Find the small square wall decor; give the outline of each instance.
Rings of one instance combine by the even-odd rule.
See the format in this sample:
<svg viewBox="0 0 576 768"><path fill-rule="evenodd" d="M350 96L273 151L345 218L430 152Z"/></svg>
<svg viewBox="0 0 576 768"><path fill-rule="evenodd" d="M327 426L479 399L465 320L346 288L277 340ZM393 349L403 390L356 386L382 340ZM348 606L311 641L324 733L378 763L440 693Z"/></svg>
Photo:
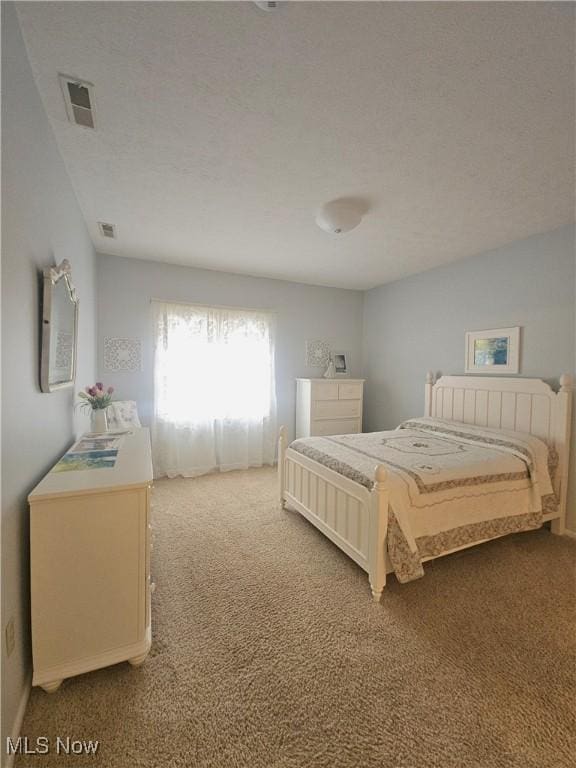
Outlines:
<svg viewBox="0 0 576 768"><path fill-rule="evenodd" d="M326 342L319 340L308 340L306 343L306 365L312 367L320 367L325 368L330 360L330 347Z"/></svg>
<svg viewBox="0 0 576 768"><path fill-rule="evenodd" d="M507 373L517 374L519 371L520 327L512 327L481 331L466 332L466 346L465 373L483 373L499 375Z"/></svg>
<svg viewBox="0 0 576 768"><path fill-rule="evenodd" d="M141 341L137 339L117 338L105 338L104 343L104 366L105 370L114 371L124 371L137 372L142 370L142 354Z"/></svg>

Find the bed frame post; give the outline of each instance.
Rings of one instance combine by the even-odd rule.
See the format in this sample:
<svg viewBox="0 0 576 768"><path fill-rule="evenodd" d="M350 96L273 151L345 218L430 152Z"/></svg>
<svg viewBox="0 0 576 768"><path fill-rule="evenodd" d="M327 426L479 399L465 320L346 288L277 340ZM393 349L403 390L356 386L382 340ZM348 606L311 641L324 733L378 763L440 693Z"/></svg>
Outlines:
<svg viewBox="0 0 576 768"><path fill-rule="evenodd" d="M571 420L573 389L573 377L568 374L563 374L560 378L560 390L557 395L558 401L558 407L556 411L555 438L555 446L560 458L560 464L558 468L560 480L559 517L551 521L551 532L561 536L565 530L568 478L568 473L570 453Z"/></svg>
<svg viewBox="0 0 576 768"><path fill-rule="evenodd" d="M378 465L375 470L375 482L371 494L370 523L369 534L370 538L369 561L369 579L373 598L375 602L379 602L386 583L386 538L388 522L388 510L389 494L387 482L387 469L382 465Z"/></svg>
<svg viewBox="0 0 576 768"><path fill-rule="evenodd" d="M432 416L432 396L434 380L434 375L432 371L428 371L426 375L425 396L425 416Z"/></svg>
<svg viewBox="0 0 576 768"><path fill-rule="evenodd" d="M285 454L287 446L287 432L286 427L282 425L279 430L278 445L278 489L280 505L283 510L286 504L284 497L285 483Z"/></svg>

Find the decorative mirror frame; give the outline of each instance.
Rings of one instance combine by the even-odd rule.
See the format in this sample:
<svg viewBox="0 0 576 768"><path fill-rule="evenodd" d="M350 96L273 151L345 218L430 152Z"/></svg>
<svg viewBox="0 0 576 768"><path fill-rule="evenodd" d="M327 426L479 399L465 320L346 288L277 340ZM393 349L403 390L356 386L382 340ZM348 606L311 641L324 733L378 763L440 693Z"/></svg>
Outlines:
<svg viewBox="0 0 576 768"><path fill-rule="evenodd" d="M58 266L49 267L43 270L43 294L41 356L40 384L42 392L48 393L60 389L73 386L75 381L77 357L78 313L79 300L71 280L71 266L68 260L64 259ZM49 380L50 362L51 319L53 288L60 280L64 280L71 301L74 305L74 335L72 351L72 364L71 379L51 384Z"/></svg>

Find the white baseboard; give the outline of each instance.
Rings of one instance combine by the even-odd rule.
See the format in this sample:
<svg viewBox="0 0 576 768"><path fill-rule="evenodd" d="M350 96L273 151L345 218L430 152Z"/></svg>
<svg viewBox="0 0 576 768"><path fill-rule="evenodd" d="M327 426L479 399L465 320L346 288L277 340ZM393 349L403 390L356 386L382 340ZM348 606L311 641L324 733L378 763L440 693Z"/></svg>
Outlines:
<svg viewBox="0 0 576 768"><path fill-rule="evenodd" d="M13 744L21 734L22 725L27 705L31 690L31 672L25 685L14 720L10 734ZM7 744L1 744L2 754L2 764L3 768L12 768L15 760L15 754L8 755L6 751Z"/></svg>
<svg viewBox="0 0 576 768"><path fill-rule="evenodd" d="M576 532L569 529L565 528L564 533L564 535L572 539L576 540Z"/></svg>

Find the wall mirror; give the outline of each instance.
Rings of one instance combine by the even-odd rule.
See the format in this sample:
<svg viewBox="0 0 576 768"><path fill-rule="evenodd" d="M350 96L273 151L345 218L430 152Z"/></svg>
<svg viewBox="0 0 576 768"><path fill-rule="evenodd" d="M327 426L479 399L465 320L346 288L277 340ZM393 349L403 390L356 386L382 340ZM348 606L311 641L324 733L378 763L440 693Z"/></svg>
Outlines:
<svg viewBox="0 0 576 768"><path fill-rule="evenodd" d="M73 386L75 378L78 317L78 302L71 278L71 268L68 260L63 260L60 265L44 269L43 277L43 304L41 370L41 388L43 392L51 392L57 389Z"/></svg>

